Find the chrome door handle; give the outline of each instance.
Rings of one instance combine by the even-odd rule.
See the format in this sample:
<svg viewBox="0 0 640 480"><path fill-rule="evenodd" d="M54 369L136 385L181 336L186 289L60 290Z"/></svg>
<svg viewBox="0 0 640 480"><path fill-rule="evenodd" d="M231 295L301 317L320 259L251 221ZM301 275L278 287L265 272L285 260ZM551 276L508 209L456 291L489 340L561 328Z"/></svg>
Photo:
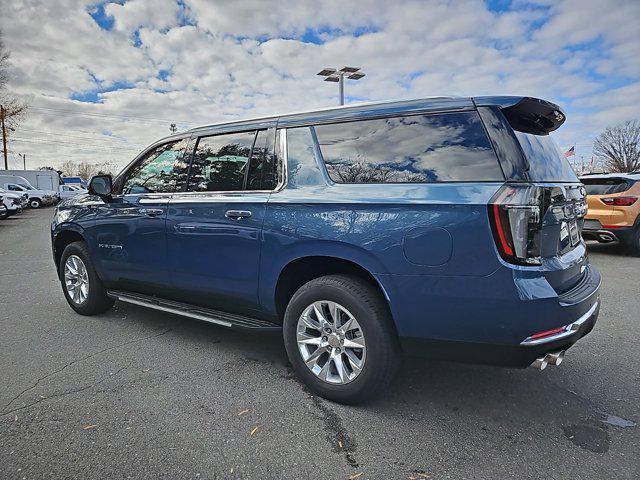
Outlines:
<svg viewBox="0 0 640 480"><path fill-rule="evenodd" d="M142 214L147 216L154 217L161 215L164 211L163 209L149 208L140 208L139 211Z"/></svg>
<svg viewBox="0 0 640 480"><path fill-rule="evenodd" d="M224 217L232 219L237 220L244 218L248 218L251 217L252 213L251 211L239 210L227 210Z"/></svg>

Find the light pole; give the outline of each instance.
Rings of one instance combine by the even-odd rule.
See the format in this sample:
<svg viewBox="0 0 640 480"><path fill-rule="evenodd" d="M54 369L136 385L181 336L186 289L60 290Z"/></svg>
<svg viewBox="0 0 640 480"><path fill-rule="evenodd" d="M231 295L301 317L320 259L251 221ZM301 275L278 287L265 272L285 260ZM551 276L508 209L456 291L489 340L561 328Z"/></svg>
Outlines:
<svg viewBox="0 0 640 480"><path fill-rule="evenodd" d="M345 75L347 79L358 80L362 78L366 75L361 72L359 67L352 67L346 66L339 69L331 68L326 68L316 74L325 77L324 81L339 83L339 93L340 105L344 105L344 87Z"/></svg>

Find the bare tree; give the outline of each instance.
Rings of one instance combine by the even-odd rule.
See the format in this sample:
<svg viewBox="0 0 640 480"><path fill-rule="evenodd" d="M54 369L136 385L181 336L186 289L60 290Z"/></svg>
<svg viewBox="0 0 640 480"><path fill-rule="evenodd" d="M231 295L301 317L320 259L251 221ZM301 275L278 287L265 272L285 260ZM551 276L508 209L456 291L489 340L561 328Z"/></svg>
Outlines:
<svg viewBox="0 0 640 480"><path fill-rule="evenodd" d="M4 89L8 80L8 69L10 53L5 47L3 40L1 30L0 33L0 91Z"/></svg>
<svg viewBox="0 0 640 480"><path fill-rule="evenodd" d="M632 172L640 170L640 122L634 120L622 123L611 127L607 127L604 132L598 136L594 144L594 154L601 158L607 171L616 172Z"/></svg>
<svg viewBox="0 0 640 480"><path fill-rule="evenodd" d="M60 168L61 174L65 176L78 176L84 179L89 179L93 176L99 174L112 174L114 164L107 162L100 164L95 164L87 162L76 162L72 160L66 160Z"/></svg>
<svg viewBox="0 0 640 480"><path fill-rule="evenodd" d="M19 122L24 118L27 108L25 104L17 98L9 93L6 88L9 78L9 67L10 53L6 47L3 40L2 32L0 30L0 105L2 105L2 113L5 125L5 131L8 137L12 131L14 131Z"/></svg>

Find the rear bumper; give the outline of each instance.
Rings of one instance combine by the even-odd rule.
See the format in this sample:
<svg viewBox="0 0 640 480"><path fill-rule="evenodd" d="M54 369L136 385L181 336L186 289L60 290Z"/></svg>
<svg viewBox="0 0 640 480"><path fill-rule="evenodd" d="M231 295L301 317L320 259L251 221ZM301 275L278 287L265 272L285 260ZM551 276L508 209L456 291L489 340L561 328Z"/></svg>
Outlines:
<svg viewBox="0 0 640 480"><path fill-rule="evenodd" d="M582 235L585 240L596 240L603 243L609 243L607 242L617 241L625 243L630 242L633 238L634 230L634 226L613 228L604 226L601 228L593 229L583 228Z"/></svg>
<svg viewBox="0 0 640 480"><path fill-rule="evenodd" d="M523 343L516 345L430 340L407 337L401 338L401 345L405 354L427 358L460 362L524 368L530 366L537 358L549 353L568 349L593 330L599 314L600 303L598 299L587 316L566 326L576 325L576 328L568 331L567 335L555 338L539 343Z"/></svg>
<svg viewBox="0 0 640 480"><path fill-rule="evenodd" d="M403 349L407 354L439 359L519 367L528 366L537 358L549 352L567 349L591 330L597 319L600 305L599 294L601 275L593 265L585 264L583 278L568 290L558 294L540 272L502 269L487 277L456 279L439 277L430 282L425 279L409 279L397 286L386 284L385 288L389 296L391 308ZM540 337L545 331L550 336Z"/></svg>

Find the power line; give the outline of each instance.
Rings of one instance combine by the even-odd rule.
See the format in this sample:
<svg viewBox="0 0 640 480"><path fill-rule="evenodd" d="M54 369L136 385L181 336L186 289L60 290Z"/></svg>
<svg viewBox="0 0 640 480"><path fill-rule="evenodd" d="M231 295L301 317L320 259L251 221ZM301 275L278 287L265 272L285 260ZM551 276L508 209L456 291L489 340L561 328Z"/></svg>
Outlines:
<svg viewBox="0 0 640 480"><path fill-rule="evenodd" d="M95 112L79 112L72 110L47 107L30 107L30 110L40 110L40 113L61 116L70 115L103 118L118 118L130 120L138 120L152 122L171 123L176 121L174 118L169 119L165 118L148 117L126 114L110 114ZM177 120L178 123L192 125L198 125L197 122Z"/></svg>

